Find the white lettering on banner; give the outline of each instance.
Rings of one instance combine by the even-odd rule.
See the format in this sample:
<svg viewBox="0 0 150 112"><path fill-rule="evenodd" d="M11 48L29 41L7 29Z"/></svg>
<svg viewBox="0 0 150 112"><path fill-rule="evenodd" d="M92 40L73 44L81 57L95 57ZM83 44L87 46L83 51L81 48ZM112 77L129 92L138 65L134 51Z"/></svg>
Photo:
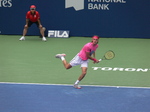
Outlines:
<svg viewBox="0 0 150 112"><path fill-rule="evenodd" d="M124 0L88 0L88 2L100 2L113 3L126 3L126 1Z"/></svg>
<svg viewBox="0 0 150 112"><path fill-rule="evenodd" d="M86 6L87 6L88 10L110 10L109 6L111 5L109 4L116 3L125 4L126 2L126 0L87 0L86 4L85 4L85 0L65 0L65 8L67 8L74 7L74 8L76 11L83 10L85 5Z"/></svg>
<svg viewBox="0 0 150 112"><path fill-rule="evenodd" d="M110 4L95 4L89 3L88 5L88 9L93 10L95 9L100 10L109 10L108 5Z"/></svg>
<svg viewBox="0 0 150 112"><path fill-rule="evenodd" d="M122 68L114 67L116 68L106 67L92 67L94 71L95 70L99 70L97 69L104 71L121 71L132 72L136 71L137 72L148 72L150 69L146 68L145 69L139 68Z"/></svg>
<svg viewBox="0 0 150 112"><path fill-rule="evenodd" d="M48 33L48 37L55 37L68 38L69 36L69 31L57 30L49 30Z"/></svg>
<svg viewBox="0 0 150 112"><path fill-rule="evenodd" d="M12 0L0 0L0 7L12 7Z"/></svg>

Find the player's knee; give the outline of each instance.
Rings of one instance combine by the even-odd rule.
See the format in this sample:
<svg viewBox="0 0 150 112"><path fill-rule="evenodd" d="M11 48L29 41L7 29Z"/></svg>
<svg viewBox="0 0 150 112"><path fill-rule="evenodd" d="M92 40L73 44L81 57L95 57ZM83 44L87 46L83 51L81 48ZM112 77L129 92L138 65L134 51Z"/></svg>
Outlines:
<svg viewBox="0 0 150 112"><path fill-rule="evenodd" d="M69 66L65 67L66 69L70 69L72 67L67 67Z"/></svg>
<svg viewBox="0 0 150 112"><path fill-rule="evenodd" d="M25 25L24 28L27 29L28 29L28 26Z"/></svg>
<svg viewBox="0 0 150 112"><path fill-rule="evenodd" d="M84 71L82 73L83 75L87 75L85 74L88 72Z"/></svg>
<svg viewBox="0 0 150 112"><path fill-rule="evenodd" d="M70 64L68 65L65 66L66 69L70 69L72 67Z"/></svg>

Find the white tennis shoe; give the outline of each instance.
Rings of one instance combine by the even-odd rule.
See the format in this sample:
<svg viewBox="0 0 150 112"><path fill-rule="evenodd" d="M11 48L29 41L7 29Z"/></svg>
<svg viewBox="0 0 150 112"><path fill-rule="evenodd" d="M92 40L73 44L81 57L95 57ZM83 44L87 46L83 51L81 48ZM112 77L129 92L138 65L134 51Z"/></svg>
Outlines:
<svg viewBox="0 0 150 112"><path fill-rule="evenodd" d="M56 58L60 58L66 56L66 54L56 54L55 56Z"/></svg>
<svg viewBox="0 0 150 112"><path fill-rule="evenodd" d="M47 41L45 37L44 38L43 36L42 41Z"/></svg>
<svg viewBox="0 0 150 112"><path fill-rule="evenodd" d="M20 41L25 40L25 37L23 36L19 39Z"/></svg>
<svg viewBox="0 0 150 112"><path fill-rule="evenodd" d="M73 87L77 89L81 89L81 88L78 84L74 84L74 86Z"/></svg>

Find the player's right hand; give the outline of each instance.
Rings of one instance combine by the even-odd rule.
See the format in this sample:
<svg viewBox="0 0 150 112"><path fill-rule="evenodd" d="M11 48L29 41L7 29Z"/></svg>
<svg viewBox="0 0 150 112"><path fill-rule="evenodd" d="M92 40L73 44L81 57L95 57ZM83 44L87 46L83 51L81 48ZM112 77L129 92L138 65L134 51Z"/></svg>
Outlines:
<svg viewBox="0 0 150 112"><path fill-rule="evenodd" d="M99 63L99 59L98 61L95 57L93 60L94 62L92 63L96 64L94 63Z"/></svg>

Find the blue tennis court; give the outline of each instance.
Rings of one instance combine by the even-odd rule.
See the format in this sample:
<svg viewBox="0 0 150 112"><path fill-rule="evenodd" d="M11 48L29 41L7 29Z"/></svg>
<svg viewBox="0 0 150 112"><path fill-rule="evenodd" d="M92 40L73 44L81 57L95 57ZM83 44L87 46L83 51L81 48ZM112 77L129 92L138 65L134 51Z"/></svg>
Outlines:
<svg viewBox="0 0 150 112"><path fill-rule="evenodd" d="M3 112L149 112L150 110L150 88L137 88L117 87L111 87L89 86L83 86L83 89L74 89L72 86L68 85L55 85L33 84L26 84L6 83L1 83L0 86L0 91L1 89L0 96L0 111Z"/></svg>

